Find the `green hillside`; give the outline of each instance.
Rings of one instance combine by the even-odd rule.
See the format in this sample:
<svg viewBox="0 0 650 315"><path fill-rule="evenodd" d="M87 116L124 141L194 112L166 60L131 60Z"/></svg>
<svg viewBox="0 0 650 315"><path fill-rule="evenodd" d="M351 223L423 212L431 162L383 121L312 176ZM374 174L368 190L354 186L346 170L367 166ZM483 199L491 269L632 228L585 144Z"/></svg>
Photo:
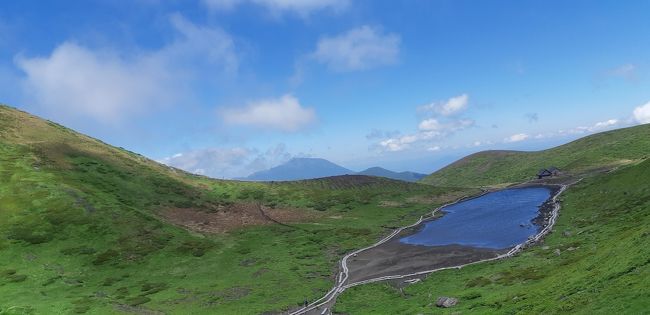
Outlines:
<svg viewBox="0 0 650 315"><path fill-rule="evenodd" d="M110 146L61 126L6 106L0 106L0 314L65 314L74 313L107 314L137 313L200 314L253 314L282 311L321 296L330 288L336 262L345 252L370 244L393 227L411 222L435 206L476 190L448 189L360 176L340 177L310 181L282 183L251 183L215 180L190 174L161 165L132 152ZM260 203L276 223L262 216L258 207Z"/></svg>
<svg viewBox="0 0 650 315"><path fill-rule="evenodd" d="M640 164L622 167L615 171L586 179L566 192L561 199L562 207L558 222L543 244L527 249L515 257L501 261L480 264L431 274L423 281L400 290L385 283L354 287L338 298L335 311L350 314L519 314L647 314L650 307L650 203L650 159ZM456 307L445 310L435 307L435 299L440 296L458 297L460 301ZM615 137L618 132L628 133L647 132L648 126L595 136L578 145L606 137Z"/></svg>
<svg viewBox="0 0 650 315"><path fill-rule="evenodd" d="M552 149L534 152L506 151L484 151L466 157L424 178L421 182L434 185L447 186L471 187L486 186L508 183L514 183L533 179L539 169L554 166L567 173L574 175L599 169L604 169L639 161L650 156L650 124L610 131L592 135Z"/></svg>

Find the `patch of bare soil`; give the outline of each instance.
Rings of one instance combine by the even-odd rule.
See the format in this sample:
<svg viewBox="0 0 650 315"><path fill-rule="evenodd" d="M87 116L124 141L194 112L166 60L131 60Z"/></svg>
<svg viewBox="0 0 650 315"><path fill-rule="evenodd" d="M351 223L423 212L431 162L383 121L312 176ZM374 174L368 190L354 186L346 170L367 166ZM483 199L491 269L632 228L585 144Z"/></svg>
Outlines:
<svg viewBox="0 0 650 315"><path fill-rule="evenodd" d="M380 201L379 206L382 207L391 208L395 208L403 206L403 203L395 201Z"/></svg>
<svg viewBox="0 0 650 315"><path fill-rule="evenodd" d="M182 226L191 230L203 233L225 233L245 226L262 225L270 224L304 222L311 221L321 216L312 210L292 208L277 208L275 209L263 207L261 212L258 204L252 203L239 203L214 211L208 212L203 209L193 208L172 208L161 211L161 216L168 221L174 224Z"/></svg>
<svg viewBox="0 0 650 315"><path fill-rule="evenodd" d="M397 238L379 246L360 253L355 257L351 257L348 262L350 273L349 283L391 275L407 274L444 267L454 266L494 257L507 250L497 250L456 245L438 246L424 246L404 244Z"/></svg>

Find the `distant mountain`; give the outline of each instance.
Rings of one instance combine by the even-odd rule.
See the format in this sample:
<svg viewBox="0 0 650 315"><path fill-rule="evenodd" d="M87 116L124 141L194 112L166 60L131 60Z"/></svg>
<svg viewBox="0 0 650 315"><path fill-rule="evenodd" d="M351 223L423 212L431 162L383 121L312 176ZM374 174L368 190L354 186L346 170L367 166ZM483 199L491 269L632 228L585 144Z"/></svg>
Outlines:
<svg viewBox="0 0 650 315"><path fill-rule="evenodd" d="M392 171L379 167L372 167L358 173L356 174L359 175L376 176L389 178L399 180L411 182L415 182L427 176L426 174L422 174L408 171L402 172L396 172Z"/></svg>
<svg viewBox="0 0 650 315"><path fill-rule="evenodd" d="M319 158L294 158L285 163L267 170L256 172L245 178L245 180L268 181L279 181L296 180L317 178L350 174L355 174L355 172L333 163L327 160Z"/></svg>
<svg viewBox="0 0 650 315"><path fill-rule="evenodd" d="M383 177L410 182L415 182L423 178L428 175L411 172L395 172L379 167L372 167L358 173L321 158L294 158L285 163L267 170L260 171L240 179L244 180L263 181L281 181L311 179L343 175L359 175Z"/></svg>

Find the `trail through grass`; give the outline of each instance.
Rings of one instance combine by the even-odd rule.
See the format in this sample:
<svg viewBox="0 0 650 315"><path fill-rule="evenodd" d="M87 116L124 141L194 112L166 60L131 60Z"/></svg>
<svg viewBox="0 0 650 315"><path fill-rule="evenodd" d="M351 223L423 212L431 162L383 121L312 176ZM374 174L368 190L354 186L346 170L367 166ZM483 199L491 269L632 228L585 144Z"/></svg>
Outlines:
<svg viewBox="0 0 650 315"><path fill-rule="evenodd" d="M533 314L645 314L650 308L650 249L647 245L650 240L650 159L638 165L622 168L615 172L587 179L568 190L562 198L562 209L553 233L548 236L544 243L526 250L517 256L506 260L475 265L458 270L444 271L432 274L423 282L399 290L384 283L355 287L345 292L337 301L336 311L351 314L369 313L378 314L452 313ZM443 310L435 307L435 299L440 296L451 296L460 298L460 303L454 308Z"/></svg>

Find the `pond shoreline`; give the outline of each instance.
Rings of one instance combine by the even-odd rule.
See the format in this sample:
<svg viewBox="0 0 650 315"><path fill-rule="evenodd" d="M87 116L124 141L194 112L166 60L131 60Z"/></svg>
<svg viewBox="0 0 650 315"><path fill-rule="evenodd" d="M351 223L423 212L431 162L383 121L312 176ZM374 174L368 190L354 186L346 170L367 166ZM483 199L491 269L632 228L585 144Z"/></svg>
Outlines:
<svg viewBox="0 0 650 315"><path fill-rule="evenodd" d="M320 314L322 309L326 311L335 304L336 297L350 287L381 281L388 281L399 287L418 281L429 274L437 271L455 268L459 269L465 266L508 258L537 243L550 231L559 213L560 205L558 198L567 188L575 183L560 183L528 182L491 190L485 189L481 194L465 197L434 209L428 216L422 217L414 224L398 229L385 238L373 245L350 253L343 258L340 265L343 270L338 274L336 285L324 296L305 307L288 312L293 315L304 314ZM534 186L543 187L551 189L551 194L547 201L540 206L539 215L533 220L540 219L542 223L537 233L526 241L515 246L500 250L458 245L432 246L407 244L399 242L400 235L419 227L424 223L441 218L435 215L445 207L465 201L478 198L491 192L507 189L525 188Z"/></svg>
<svg viewBox="0 0 650 315"><path fill-rule="evenodd" d="M494 190L486 190L481 194L461 199L455 202L440 207L434 211L430 217L423 219L420 223L404 229L385 242L379 245L359 253L348 261L350 272L349 283L362 282L391 274L408 274L415 273L419 270L446 268L476 263L487 260L492 260L511 255L537 242L536 238L540 239L546 234L551 221L559 208L558 197L563 191L564 184L526 183ZM439 219L435 214L448 206L469 200L475 199L493 192L508 189L529 188L533 187L543 187L551 190L549 197L539 208L539 215L532 220L539 222L537 231L527 240L517 245L501 249L494 249L452 244L451 245L433 246L401 243L399 239L423 228L426 223Z"/></svg>
<svg viewBox="0 0 650 315"><path fill-rule="evenodd" d="M416 234L422 231L428 223L438 220L444 217L447 213L444 209L451 206L471 200L480 198L488 194L506 190L533 188L544 188L549 189L549 197L539 206L537 216L530 220L530 223L537 227L536 234L543 230L548 224L554 208L554 198L562 188L562 184L528 183L525 183L497 189L489 190L485 190L480 194L463 198L451 203L440 207L434 211L433 215L423 219L420 223L411 227L404 229L390 241L396 240ZM444 245L429 245L406 243L399 243L409 246L422 246L427 247L446 246ZM503 248L492 248L495 252L499 252L513 248L515 245ZM469 245L449 244L458 246L484 249L484 247L473 246ZM443 215L435 215L436 212Z"/></svg>

